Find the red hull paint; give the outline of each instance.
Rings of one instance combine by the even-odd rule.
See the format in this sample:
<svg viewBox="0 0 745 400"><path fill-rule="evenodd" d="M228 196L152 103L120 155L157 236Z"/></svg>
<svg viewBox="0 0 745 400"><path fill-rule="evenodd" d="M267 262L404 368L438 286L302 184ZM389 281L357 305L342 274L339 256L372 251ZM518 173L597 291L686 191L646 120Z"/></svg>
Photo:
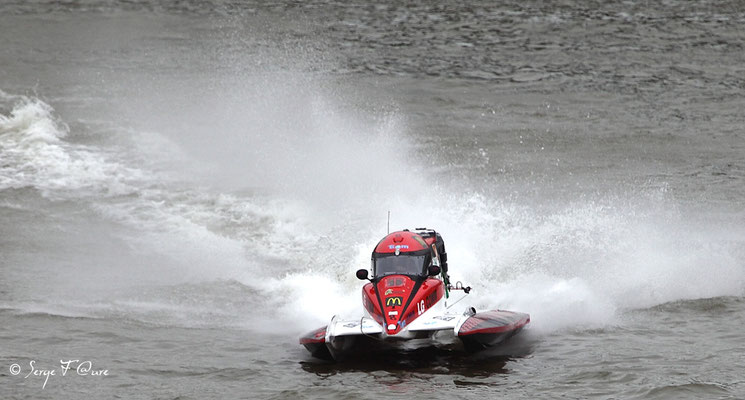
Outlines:
<svg viewBox="0 0 745 400"><path fill-rule="evenodd" d="M419 285L406 275L391 275L383 278L374 286L370 282L363 287L363 304L374 320L381 324L388 335L394 335L439 301L444 295L444 283L438 279L428 278ZM395 329L388 329L392 324Z"/></svg>
<svg viewBox="0 0 745 400"><path fill-rule="evenodd" d="M299 342L300 344L323 343L325 342L326 330L326 326L310 332L300 338Z"/></svg>
<svg viewBox="0 0 745 400"><path fill-rule="evenodd" d="M326 360L332 360L334 359L325 343L326 330L327 326L324 326L306 334L299 339L299 343L303 345L311 354L314 357Z"/></svg>

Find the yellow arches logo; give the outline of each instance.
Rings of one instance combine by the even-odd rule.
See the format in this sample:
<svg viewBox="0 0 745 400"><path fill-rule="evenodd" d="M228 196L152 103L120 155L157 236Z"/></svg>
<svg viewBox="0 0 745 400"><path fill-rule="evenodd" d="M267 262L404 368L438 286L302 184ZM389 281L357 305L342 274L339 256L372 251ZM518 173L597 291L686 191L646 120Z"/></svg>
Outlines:
<svg viewBox="0 0 745 400"><path fill-rule="evenodd" d="M401 306L402 304L402 297L388 297L386 300L386 306Z"/></svg>

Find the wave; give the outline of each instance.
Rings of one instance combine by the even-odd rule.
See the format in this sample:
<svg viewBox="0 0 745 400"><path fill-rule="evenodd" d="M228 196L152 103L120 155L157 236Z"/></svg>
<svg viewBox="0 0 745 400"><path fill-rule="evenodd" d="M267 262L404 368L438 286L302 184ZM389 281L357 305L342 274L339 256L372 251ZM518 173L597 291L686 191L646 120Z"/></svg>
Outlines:
<svg viewBox="0 0 745 400"><path fill-rule="evenodd" d="M141 170L116 162L98 149L80 144L73 144L63 140L69 135L69 126L55 116L53 108L38 98L8 94L0 90L0 151L2 158L0 165L0 190L30 187L35 188L47 196L60 198L69 195L73 197L98 196L116 196L132 193L132 181L144 180L145 176ZM3 109L10 109L3 114Z"/></svg>

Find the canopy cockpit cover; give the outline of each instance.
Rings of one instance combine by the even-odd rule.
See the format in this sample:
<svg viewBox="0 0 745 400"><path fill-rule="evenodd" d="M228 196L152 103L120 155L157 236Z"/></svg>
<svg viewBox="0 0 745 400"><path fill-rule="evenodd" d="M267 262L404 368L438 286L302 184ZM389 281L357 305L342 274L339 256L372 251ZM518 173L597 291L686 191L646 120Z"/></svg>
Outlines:
<svg viewBox="0 0 745 400"><path fill-rule="evenodd" d="M377 277L394 274L413 275L426 275L427 268L431 263L432 257L431 250L422 236L414 232L406 231L398 231L390 234L383 238L378 244L372 254L372 267L374 276Z"/></svg>

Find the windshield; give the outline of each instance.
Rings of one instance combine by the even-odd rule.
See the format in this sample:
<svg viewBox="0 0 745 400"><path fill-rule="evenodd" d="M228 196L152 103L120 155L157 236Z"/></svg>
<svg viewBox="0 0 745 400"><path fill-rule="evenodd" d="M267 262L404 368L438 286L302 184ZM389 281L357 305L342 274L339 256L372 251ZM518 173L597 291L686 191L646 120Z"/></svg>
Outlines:
<svg viewBox="0 0 745 400"><path fill-rule="evenodd" d="M381 276L391 274L420 275L423 274L425 263L427 257L425 255L417 256L402 256L393 256L381 257L374 259L374 272L375 276Z"/></svg>

